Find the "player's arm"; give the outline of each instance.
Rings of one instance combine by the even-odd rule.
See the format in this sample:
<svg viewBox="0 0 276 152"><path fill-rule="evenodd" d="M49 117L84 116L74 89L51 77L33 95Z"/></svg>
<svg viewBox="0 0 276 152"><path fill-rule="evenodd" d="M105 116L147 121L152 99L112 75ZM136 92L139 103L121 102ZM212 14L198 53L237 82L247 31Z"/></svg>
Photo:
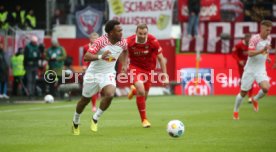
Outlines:
<svg viewBox="0 0 276 152"><path fill-rule="evenodd" d="M163 81L164 84L168 84L169 82L169 80L167 72L166 64L166 60L163 55L162 52L158 54L157 57L158 60L161 67L162 73L163 73L165 77Z"/></svg>
<svg viewBox="0 0 276 152"><path fill-rule="evenodd" d="M111 52L108 50L103 53L104 54L99 55L98 52L100 51L102 42L99 40L97 41L96 39L96 42L90 46L88 50L84 56L84 61L89 62L103 59L107 57Z"/></svg>
<svg viewBox="0 0 276 152"><path fill-rule="evenodd" d="M124 50L121 54L119 58L119 60L122 65L121 72L126 73L127 71L127 66L128 52L127 50Z"/></svg>
<svg viewBox="0 0 276 152"><path fill-rule="evenodd" d="M260 50L249 50L248 52L248 56L251 57L264 53L267 53L269 49L267 48L269 48L267 45L266 47Z"/></svg>
<svg viewBox="0 0 276 152"><path fill-rule="evenodd" d="M101 55L94 54L89 51L87 52L86 53L84 57L84 61L89 62L103 59L107 57L111 52L108 50L106 51Z"/></svg>

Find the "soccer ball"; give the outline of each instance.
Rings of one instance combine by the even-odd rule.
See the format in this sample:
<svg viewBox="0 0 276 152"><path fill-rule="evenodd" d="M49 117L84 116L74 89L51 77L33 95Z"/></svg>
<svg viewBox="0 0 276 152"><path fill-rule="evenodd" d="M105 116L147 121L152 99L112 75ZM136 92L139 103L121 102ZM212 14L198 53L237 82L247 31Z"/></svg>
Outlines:
<svg viewBox="0 0 276 152"><path fill-rule="evenodd" d="M54 97L51 95L49 94L44 97L44 101L47 103L53 103L54 101Z"/></svg>
<svg viewBox="0 0 276 152"><path fill-rule="evenodd" d="M169 122L167 126L167 131L170 136L176 138L182 136L184 134L185 128L184 124L180 121L178 120L173 120L169 121Z"/></svg>

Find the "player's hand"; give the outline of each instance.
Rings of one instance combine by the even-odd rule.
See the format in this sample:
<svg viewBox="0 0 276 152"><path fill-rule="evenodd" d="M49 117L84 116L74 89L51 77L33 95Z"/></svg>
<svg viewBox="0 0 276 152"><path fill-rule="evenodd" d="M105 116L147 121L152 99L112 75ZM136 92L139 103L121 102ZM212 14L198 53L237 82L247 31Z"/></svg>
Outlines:
<svg viewBox="0 0 276 152"><path fill-rule="evenodd" d="M271 63L272 59L271 61L271 58L267 57L269 58L266 59L268 63Z"/></svg>
<svg viewBox="0 0 276 152"><path fill-rule="evenodd" d="M102 54L102 59L104 59L110 54L112 53L108 50L106 51Z"/></svg>
<svg viewBox="0 0 276 152"><path fill-rule="evenodd" d="M164 79L162 81L163 85L168 85L169 84L169 80L168 75L167 73L163 73L164 77Z"/></svg>
<svg viewBox="0 0 276 152"><path fill-rule="evenodd" d="M126 75L127 71L127 66L126 65L122 65L121 72L121 73L125 73Z"/></svg>
<svg viewBox="0 0 276 152"><path fill-rule="evenodd" d="M244 66L244 61L242 60L240 60L239 63L240 66Z"/></svg>

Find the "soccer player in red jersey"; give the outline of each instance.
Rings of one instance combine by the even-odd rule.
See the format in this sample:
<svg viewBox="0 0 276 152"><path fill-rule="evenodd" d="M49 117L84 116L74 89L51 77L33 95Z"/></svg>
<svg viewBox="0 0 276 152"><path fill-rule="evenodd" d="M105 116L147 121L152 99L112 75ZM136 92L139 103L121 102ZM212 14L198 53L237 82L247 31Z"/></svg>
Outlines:
<svg viewBox="0 0 276 152"><path fill-rule="evenodd" d="M85 55L88 50L92 45L97 38L99 38L99 34L95 32L93 32L93 34L92 32L90 36L89 40L90 38L90 43L89 43L84 46L84 50L83 54ZM96 107L96 102L99 96L99 93L96 93L98 94L93 95L91 99L92 111L92 112L96 112L97 108ZM83 69L86 70L90 63L91 62L85 62L83 59L82 61L83 65Z"/></svg>
<svg viewBox="0 0 276 152"><path fill-rule="evenodd" d="M233 48L232 50L232 54L235 60L237 61L239 73L240 77L242 77L244 71L244 67L246 63L248 56L248 49L249 41L251 37L251 35L250 33L246 33L243 39L236 44ZM248 102L249 103L253 102L252 101L253 89L253 86L248 92L249 99Z"/></svg>
<svg viewBox="0 0 276 152"><path fill-rule="evenodd" d="M156 59L158 59L164 76L163 83L168 85L168 78L166 66L166 62L164 58L162 53L162 49L159 44L158 40L152 35L148 33L148 28L146 24L137 24L136 34L133 35L127 38L128 47L128 51L130 62L129 69L134 73L132 77L134 81L132 81L134 85L131 86L131 90L128 96L129 100L136 94L136 102L142 123L143 128L147 128L151 126L151 125L146 116L146 100L151 84L151 77L150 75L151 71L155 69L156 65ZM122 66L125 67L125 65Z"/></svg>

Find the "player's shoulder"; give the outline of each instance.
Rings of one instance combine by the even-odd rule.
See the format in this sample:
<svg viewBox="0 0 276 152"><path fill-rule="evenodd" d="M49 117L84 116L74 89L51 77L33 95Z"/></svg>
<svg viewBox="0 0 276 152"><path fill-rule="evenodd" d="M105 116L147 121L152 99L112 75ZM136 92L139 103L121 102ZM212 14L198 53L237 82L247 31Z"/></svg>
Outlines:
<svg viewBox="0 0 276 152"><path fill-rule="evenodd" d="M127 39L123 38L118 42L118 44L123 45L127 45Z"/></svg>
<svg viewBox="0 0 276 152"><path fill-rule="evenodd" d="M94 43L97 44L101 43L99 44L101 44L108 41L107 35L105 34L96 39Z"/></svg>
<svg viewBox="0 0 276 152"><path fill-rule="evenodd" d="M127 42L133 42L134 41L135 43L136 35L134 34L126 38L127 40Z"/></svg>
<svg viewBox="0 0 276 152"><path fill-rule="evenodd" d="M260 34L253 34L250 39L251 40L256 41L261 39Z"/></svg>
<svg viewBox="0 0 276 152"><path fill-rule="evenodd" d="M148 41L157 41L157 38L151 34L148 34Z"/></svg>

